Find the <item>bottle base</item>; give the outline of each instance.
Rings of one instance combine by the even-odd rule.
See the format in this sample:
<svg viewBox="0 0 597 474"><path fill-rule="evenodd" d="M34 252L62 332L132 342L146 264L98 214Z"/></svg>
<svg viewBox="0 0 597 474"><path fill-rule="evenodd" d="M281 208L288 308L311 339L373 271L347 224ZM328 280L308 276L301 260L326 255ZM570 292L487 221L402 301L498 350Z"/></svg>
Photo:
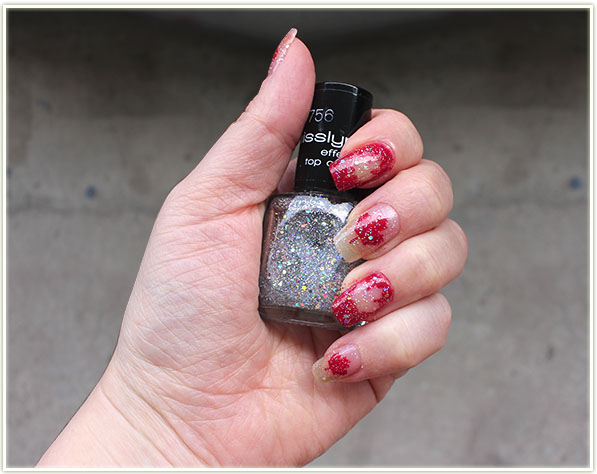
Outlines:
<svg viewBox="0 0 597 474"><path fill-rule="evenodd" d="M287 308L275 306L259 306L259 312L262 319L285 323L289 323L309 326L332 330L343 330L352 329L342 326L331 314L315 311L307 310L299 308Z"/></svg>

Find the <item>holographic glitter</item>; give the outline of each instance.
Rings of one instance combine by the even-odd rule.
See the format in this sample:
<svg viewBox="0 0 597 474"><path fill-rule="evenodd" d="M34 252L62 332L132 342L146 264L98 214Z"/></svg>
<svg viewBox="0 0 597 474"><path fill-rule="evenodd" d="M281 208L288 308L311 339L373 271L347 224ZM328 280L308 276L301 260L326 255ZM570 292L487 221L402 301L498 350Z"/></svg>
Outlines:
<svg viewBox="0 0 597 474"><path fill-rule="evenodd" d="M379 246L398 234L399 230L399 217L395 210L390 206L386 204L377 204L364 213L359 216L356 221L351 217L348 224L337 234L334 240L336 246L346 260L350 262L366 256L372 253Z"/></svg>
<svg viewBox="0 0 597 474"><path fill-rule="evenodd" d="M333 310L336 317L341 324L345 326L352 326L362 321L369 321L373 320L372 316L393 300L394 291L389 280L382 272L375 272L360 280L355 283L337 297L333 303Z"/></svg>
<svg viewBox="0 0 597 474"><path fill-rule="evenodd" d="M392 150L387 146L381 143L371 143L354 150L330 164L329 168L336 186L338 190L342 191L365 185L390 171L393 167L395 160Z"/></svg>
<svg viewBox="0 0 597 474"><path fill-rule="evenodd" d="M336 248L333 241L335 235L343 226L355 203L324 195L304 193L274 195L269 204L264 220L264 245L262 255L260 282L260 310L263 316L272 319L285 320L284 314L288 315L288 321L336 328L340 327L333 316L332 304L346 275L357 263L351 264L347 263ZM267 312L261 311L262 308L269 308ZM273 315L277 310L279 317Z"/></svg>

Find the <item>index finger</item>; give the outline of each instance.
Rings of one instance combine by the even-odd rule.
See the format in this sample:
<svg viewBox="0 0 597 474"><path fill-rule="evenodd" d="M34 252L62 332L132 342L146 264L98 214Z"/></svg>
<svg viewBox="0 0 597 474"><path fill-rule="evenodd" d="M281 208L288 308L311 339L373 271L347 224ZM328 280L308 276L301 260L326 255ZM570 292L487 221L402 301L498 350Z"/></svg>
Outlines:
<svg viewBox="0 0 597 474"><path fill-rule="evenodd" d="M372 112L372 119L356 131L347 141L341 151L339 158L329 165L329 169L338 190L343 191L357 187L368 188L378 186L389 180L400 171L414 166L421 160L423 152L423 144L420 136L413 124L404 114L391 109L377 109Z"/></svg>

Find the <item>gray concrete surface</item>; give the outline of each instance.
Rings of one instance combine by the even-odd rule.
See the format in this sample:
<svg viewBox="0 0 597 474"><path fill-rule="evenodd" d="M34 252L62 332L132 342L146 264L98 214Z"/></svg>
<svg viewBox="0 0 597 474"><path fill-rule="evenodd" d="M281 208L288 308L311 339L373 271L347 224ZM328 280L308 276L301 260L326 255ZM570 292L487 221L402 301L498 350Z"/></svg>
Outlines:
<svg viewBox="0 0 597 474"><path fill-rule="evenodd" d="M446 348L401 379L380 406L311 466L582 466L588 464L587 137L587 18L584 13L501 12L451 13L406 25L399 10L394 23L353 35L349 29L336 28L334 35L301 36L312 47L319 79L351 81L374 91L377 106L400 109L412 118L424 138L427 156L443 165L453 180L455 196L454 216L470 236L470 257L462 277L444 291L453 305L453 323ZM191 169L255 93L276 43L219 30L206 11L207 26L131 13L11 12L9 18L8 264L7 461L12 467L33 465L77 409L100 376L114 347L123 312L154 218L167 191ZM269 34L280 38L291 25L283 15L268 14ZM317 11L301 15L298 28L322 20ZM245 20L263 26L263 12L249 12ZM354 21L354 15L338 13L336 22Z"/></svg>

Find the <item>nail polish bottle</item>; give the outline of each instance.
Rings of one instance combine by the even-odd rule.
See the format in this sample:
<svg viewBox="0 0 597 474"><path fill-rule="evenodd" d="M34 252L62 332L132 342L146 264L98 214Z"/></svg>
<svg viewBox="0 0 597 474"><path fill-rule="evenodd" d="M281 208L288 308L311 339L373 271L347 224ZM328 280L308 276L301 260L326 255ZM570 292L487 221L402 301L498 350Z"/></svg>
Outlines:
<svg viewBox="0 0 597 474"><path fill-rule="evenodd" d="M350 135L370 119L373 97L368 91L352 85L335 82L316 83L312 106L300 140L293 193L278 194L271 197L265 210L260 275L259 311L263 319L335 329L344 329L333 316L332 303L339 291L344 278L359 262L347 263L334 245L333 238L343 227L351 210L369 192L364 190L337 191L328 167L339 155L340 150Z"/></svg>

